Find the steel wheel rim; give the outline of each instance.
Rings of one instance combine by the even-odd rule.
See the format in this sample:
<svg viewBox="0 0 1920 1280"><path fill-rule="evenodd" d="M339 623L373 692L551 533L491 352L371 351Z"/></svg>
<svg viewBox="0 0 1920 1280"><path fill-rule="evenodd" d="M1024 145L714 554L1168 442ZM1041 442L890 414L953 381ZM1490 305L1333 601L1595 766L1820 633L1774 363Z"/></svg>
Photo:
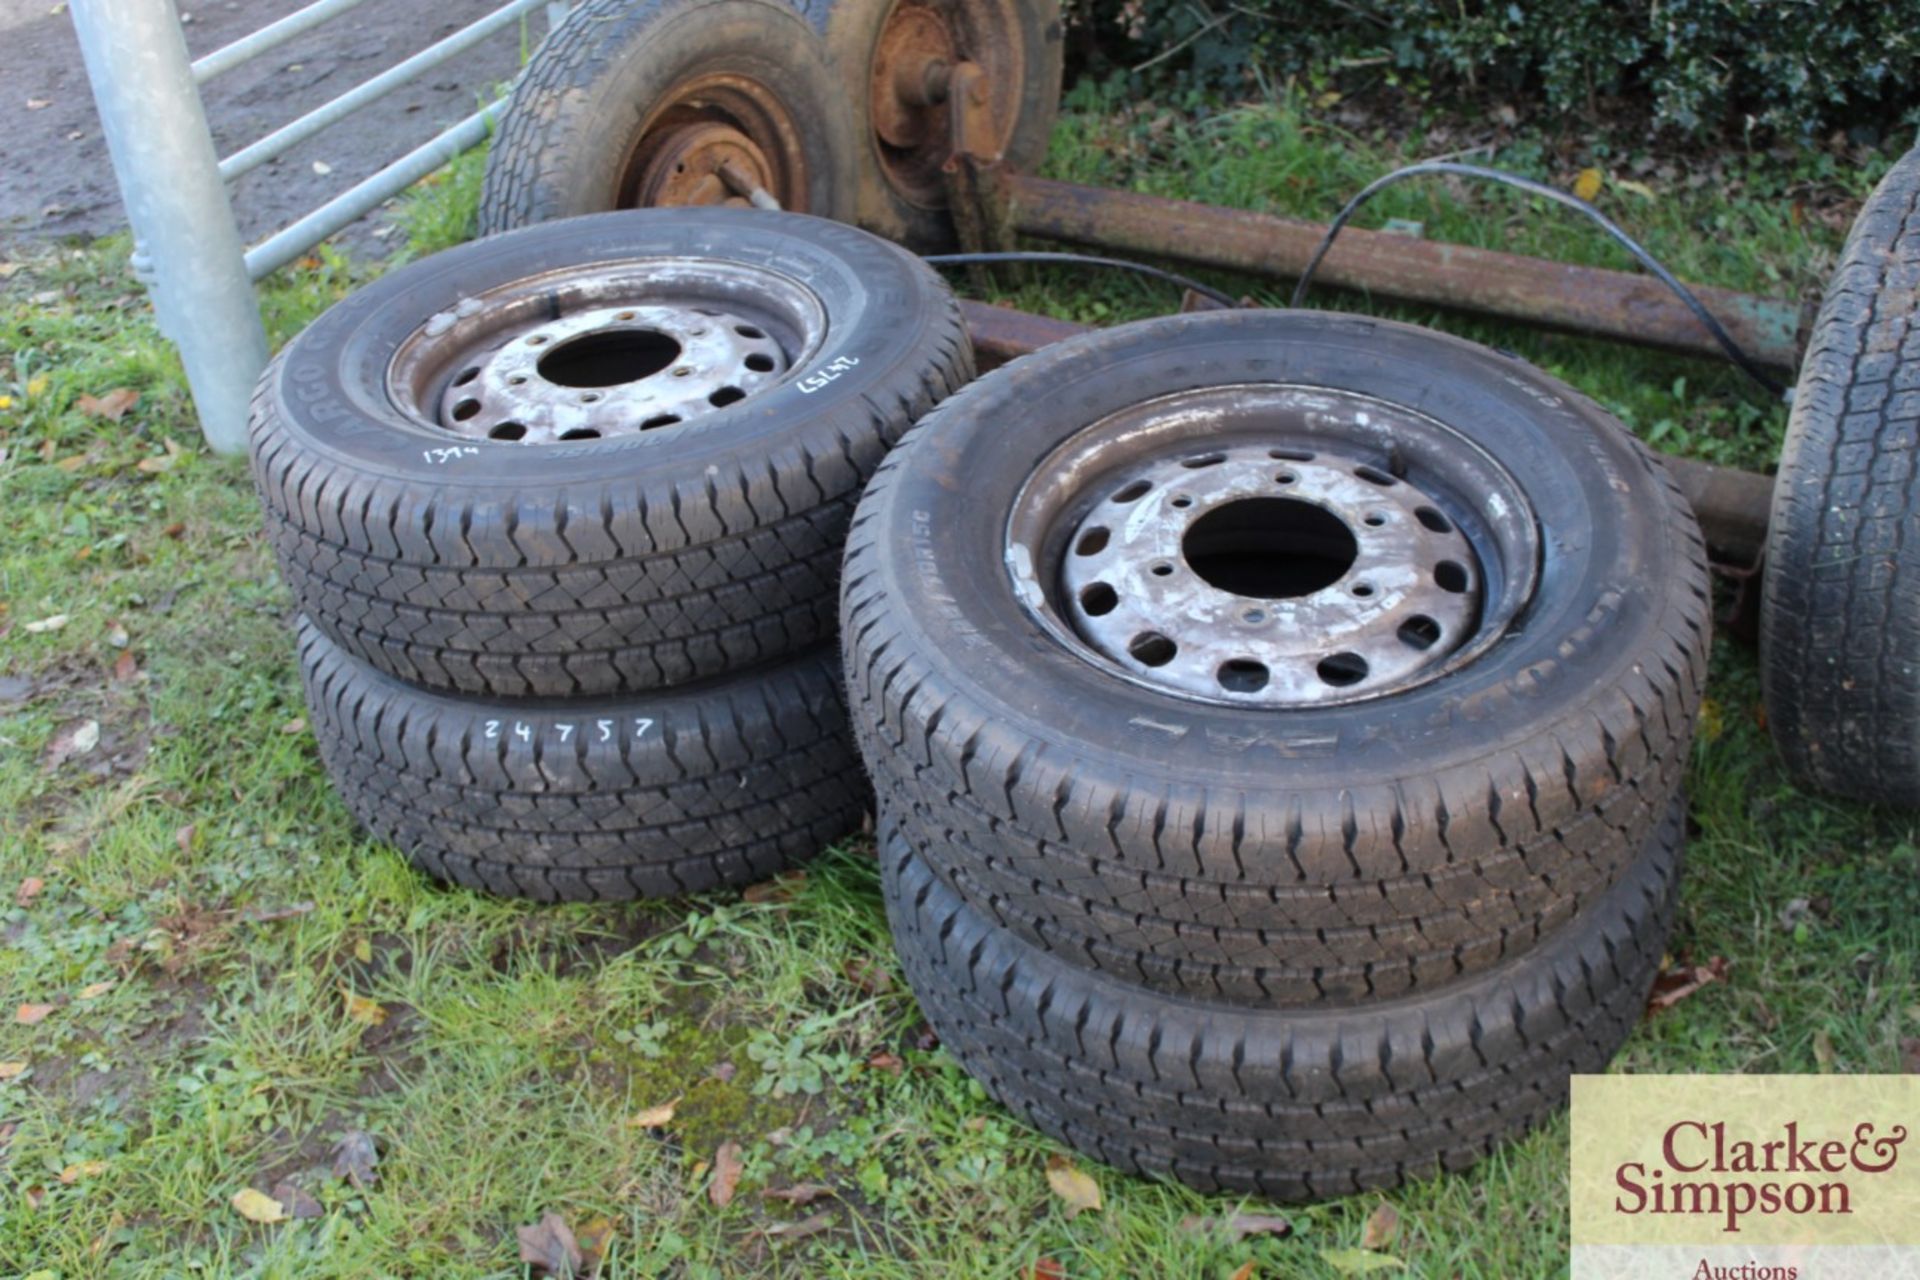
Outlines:
<svg viewBox="0 0 1920 1280"><path fill-rule="evenodd" d="M747 265L682 258L650 258L588 264L508 282L464 299L423 322L401 344L387 367L388 398L408 419L452 444L486 441L530 445L576 445L675 428L778 387L819 348L827 329L824 306L812 291L787 275Z"/></svg>
<svg viewBox="0 0 1920 1280"><path fill-rule="evenodd" d="M1472 662L1520 620L1537 580L1541 541L1531 504L1507 470L1460 432L1405 406L1322 387L1271 384L1207 388L1165 396L1107 416L1078 431L1043 460L1017 494L1006 530L1006 567L1028 614L1074 656L1130 683L1188 701L1276 710L1333 706L1386 696L1431 682Z"/></svg>
<svg viewBox="0 0 1920 1280"><path fill-rule="evenodd" d="M621 166L615 189L615 208L747 205L746 195L731 188L720 175L721 166L731 162L789 211L808 212L808 165L793 114L770 88L747 76L723 73L699 77L676 86L643 121Z"/></svg>

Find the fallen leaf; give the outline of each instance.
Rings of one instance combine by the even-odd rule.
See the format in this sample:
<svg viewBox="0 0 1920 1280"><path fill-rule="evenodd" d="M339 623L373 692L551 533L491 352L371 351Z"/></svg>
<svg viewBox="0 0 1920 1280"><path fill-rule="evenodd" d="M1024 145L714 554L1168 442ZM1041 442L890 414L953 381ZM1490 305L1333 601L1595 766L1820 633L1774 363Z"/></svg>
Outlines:
<svg viewBox="0 0 1920 1280"><path fill-rule="evenodd" d="M29 907L44 889L44 880L37 876L29 876L22 880L16 892L15 899L17 906L23 908Z"/></svg>
<svg viewBox="0 0 1920 1280"><path fill-rule="evenodd" d="M71 759L88 754L98 746L101 731L97 720L85 719L70 722L55 733L48 745L46 753L47 768L56 768Z"/></svg>
<svg viewBox="0 0 1920 1280"><path fill-rule="evenodd" d="M1661 1012L1691 996L1705 986L1726 980L1731 965L1724 957L1714 956L1704 965L1693 965L1689 963L1676 963L1662 970L1655 980L1648 1001L1648 1012L1652 1014Z"/></svg>
<svg viewBox="0 0 1920 1280"><path fill-rule="evenodd" d="M742 893L742 901L751 904L783 903L792 899L806 883L805 871L791 871L778 876L773 879L749 885Z"/></svg>
<svg viewBox="0 0 1920 1280"><path fill-rule="evenodd" d="M862 992L869 995L881 994L890 989L893 981L891 973L875 961L863 959L848 962L843 968L844 975Z"/></svg>
<svg viewBox="0 0 1920 1280"><path fill-rule="evenodd" d="M373 958L373 948L369 939L363 937L356 940L353 946L353 954L356 961L362 964L370 964Z"/></svg>
<svg viewBox="0 0 1920 1280"><path fill-rule="evenodd" d="M0 1061L0 1081L11 1080L21 1075L28 1069L30 1064L25 1061L15 1060L11 1061Z"/></svg>
<svg viewBox="0 0 1920 1280"><path fill-rule="evenodd" d="M768 1189L762 1192L764 1198L781 1201L800 1207L808 1205L819 1199L829 1197L837 1197L837 1193L832 1187L817 1183L802 1183L786 1188Z"/></svg>
<svg viewBox="0 0 1920 1280"><path fill-rule="evenodd" d="M171 540L177 540L183 537L186 530L185 522L175 522L166 526L162 531L162 535Z"/></svg>
<svg viewBox="0 0 1920 1280"><path fill-rule="evenodd" d="M1366 1250L1373 1251L1391 1247L1399 1234L1399 1216L1397 1211L1390 1203L1382 1202L1375 1209L1366 1221L1362 1234L1361 1247Z"/></svg>
<svg viewBox="0 0 1920 1280"><path fill-rule="evenodd" d="M96 999L107 993L115 984L111 981L103 981L90 984L82 988L78 993L78 998L82 1000L91 1000Z"/></svg>
<svg viewBox="0 0 1920 1280"><path fill-rule="evenodd" d="M281 726L280 733L291 736L306 732L307 724L305 718L297 718Z"/></svg>
<svg viewBox="0 0 1920 1280"><path fill-rule="evenodd" d="M262 1224L270 1224L284 1221L287 1215L284 1206L277 1200L252 1188L245 1188L235 1194L231 1200L232 1207L248 1220Z"/></svg>
<svg viewBox="0 0 1920 1280"><path fill-rule="evenodd" d="M1590 167L1579 171L1572 188L1573 194L1580 200L1591 202L1599 193L1603 183L1603 175L1599 169Z"/></svg>
<svg viewBox="0 0 1920 1280"><path fill-rule="evenodd" d="M22 1003L16 1008L15 1021L22 1025L36 1025L43 1021L55 1011L56 1006L52 1004L36 1003Z"/></svg>
<svg viewBox="0 0 1920 1280"><path fill-rule="evenodd" d="M1250 1259L1244 1263L1232 1273L1230 1280L1252 1280L1255 1275L1256 1263Z"/></svg>
<svg viewBox="0 0 1920 1280"><path fill-rule="evenodd" d="M1321 1258L1342 1275L1363 1275L1390 1269L1404 1269L1405 1264L1397 1258L1363 1249L1351 1248L1325 1249L1320 1251Z"/></svg>
<svg viewBox="0 0 1920 1280"><path fill-rule="evenodd" d="M1236 1212L1225 1217L1190 1216L1183 1218L1180 1225L1183 1230L1196 1233L1222 1232L1231 1236L1236 1242L1250 1235L1268 1235L1281 1238L1291 1234L1292 1224L1289 1219L1280 1216L1245 1212Z"/></svg>
<svg viewBox="0 0 1920 1280"><path fill-rule="evenodd" d="M729 1141L722 1144L717 1151L714 1160L714 1175L708 1191L710 1201L715 1207L724 1208L732 1201L744 1167L741 1157L741 1148L737 1142Z"/></svg>
<svg viewBox="0 0 1920 1280"><path fill-rule="evenodd" d="M795 1222L774 1224L763 1229L760 1233L767 1238L777 1240L793 1240L802 1239L828 1229L833 1225L833 1216L823 1212Z"/></svg>
<svg viewBox="0 0 1920 1280"><path fill-rule="evenodd" d="M197 830L197 824L187 824L177 829L175 833L175 844L183 854L191 854Z"/></svg>
<svg viewBox="0 0 1920 1280"><path fill-rule="evenodd" d="M1791 932L1804 922L1806 918L1811 912L1811 900L1807 898L1795 898L1788 901L1781 909L1776 918L1782 930Z"/></svg>
<svg viewBox="0 0 1920 1280"><path fill-rule="evenodd" d="M898 1055L890 1052L882 1051L871 1056L866 1062L867 1068L885 1071L897 1075L901 1072L904 1066L904 1060Z"/></svg>
<svg viewBox="0 0 1920 1280"><path fill-rule="evenodd" d="M71 1185L84 1177L93 1177L105 1172L109 1166L107 1162L102 1160L89 1160L68 1165L60 1173L59 1180L62 1184Z"/></svg>
<svg viewBox="0 0 1920 1280"><path fill-rule="evenodd" d="M59 630L67 626L70 620L69 614L56 614L42 619L24 624L23 630L30 634L42 634Z"/></svg>
<svg viewBox="0 0 1920 1280"><path fill-rule="evenodd" d="M1824 1028L1815 1031L1812 1037L1812 1049L1818 1065L1823 1073L1831 1071L1837 1058L1837 1052L1830 1035Z"/></svg>
<svg viewBox="0 0 1920 1280"><path fill-rule="evenodd" d="M538 1274L570 1280L583 1268L584 1256L569 1225L556 1213L548 1212L534 1225L517 1227L516 1232L520 1248L519 1260L537 1269Z"/></svg>
<svg viewBox="0 0 1920 1280"><path fill-rule="evenodd" d="M576 1232L576 1240L583 1254L583 1264L589 1276L597 1275L603 1259L615 1234L615 1224L604 1216L597 1216L584 1223Z"/></svg>
<svg viewBox="0 0 1920 1280"><path fill-rule="evenodd" d="M1099 1186L1090 1176L1076 1168L1066 1156L1057 1153L1048 1157L1046 1169L1047 1182L1051 1188L1067 1205L1067 1215L1070 1220L1085 1211L1098 1211L1103 1207Z"/></svg>
<svg viewBox="0 0 1920 1280"><path fill-rule="evenodd" d="M1051 1257L1043 1257L1036 1260L1022 1276L1022 1280L1065 1280L1066 1274L1063 1265Z"/></svg>
<svg viewBox="0 0 1920 1280"><path fill-rule="evenodd" d="M1657 199L1657 194L1650 186L1637 180L1616 178L1612 183L1616 188L1635 194L1647 200L1652 201Z"/></svg>
<svg viewBox="0 0 1920 1280"><path fill-rule="evenodd" d="M137 662L131 650L122 650L116 659L113 669L113 677L116 682L126 683L134 679L138 672Z"/></svg>
<svg viewBox="0 0 1920 1280"><path fill-rule="evenodd" d="M47 375L42 374L29 379L25 386L26 395L30 398L35 398L45 393L49 385L49 380Z"/></svg>
<svg viewBox="0 0 1920 1280"><path fill-rule="evenodd" d="M656 1128L664 1126L673 1120L678 1099L645 1109L633 1116L628 1122L630 1127L649 1128Z"/></svg>
<svg viewBox="0 0 1920 1280"><path fill-rule="evenodd" d="M363 1131L352 1130L347 1132L335 1147L332 1168L334 1176L348 1179L358 1190L369 1191L377 1184L379 1156L373 1138Z"/></svg>
<svg viewBox="0 0 1920 1280"><path fill-rule="evenodd" d="M388 1013L380 1003L343 988L342 992L346 1015L351 1019L369 1026L378 1026L386 1021Z"/></svg>
<svg viewBox="0 0 1920 1280"><path fill-rule="evenodd" d="M295 1184L283 1180L273 1187L273 1198L281 1202L290 1217L297 1220L318 1218L324 1215L324 1209L316 1198Z"/></svg>
<svg viewBox="0 0 1920 1280"><path fill-rule="evenodd" d="M84 393L78 397L77 406L80 411L90 416L98 417L117 422L130 410L138 404L140 393L130 388L122 387L109 392L105 396L97 397Z"/></svg>

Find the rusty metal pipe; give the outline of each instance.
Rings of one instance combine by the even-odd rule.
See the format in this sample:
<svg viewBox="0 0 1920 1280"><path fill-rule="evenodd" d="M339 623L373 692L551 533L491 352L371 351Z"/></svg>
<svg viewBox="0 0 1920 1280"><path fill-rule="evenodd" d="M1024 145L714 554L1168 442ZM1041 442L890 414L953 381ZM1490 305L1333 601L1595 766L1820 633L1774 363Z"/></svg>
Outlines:
<svg viewBox="0 0 1920 1280"><path fill-rule="evenodd" d="M1745 568L1755 564L1765 544L1773 481L1767 476L1663 454L1669 469L1692 505L1716 561ZM1091 327L967 300L961 304L979 368L992 369L1044 346L1092 331Z"/></svg>
<svg viewBox="0 0 1920 1280"><path fill-rule="evenodd" d="M1317 271L1318 281L1405 302L1432 304L1692 355L1724 356L1705 328L1670 292L1648 276L1348 228ZM1326 229L1322 223L1017 175L1003 179L1011 228L1018 233L1286 279L1297 278ZM1796 302L1695 285L1693 291L1756 362L1779 369L1794 369L1812 312Z"/></svg>

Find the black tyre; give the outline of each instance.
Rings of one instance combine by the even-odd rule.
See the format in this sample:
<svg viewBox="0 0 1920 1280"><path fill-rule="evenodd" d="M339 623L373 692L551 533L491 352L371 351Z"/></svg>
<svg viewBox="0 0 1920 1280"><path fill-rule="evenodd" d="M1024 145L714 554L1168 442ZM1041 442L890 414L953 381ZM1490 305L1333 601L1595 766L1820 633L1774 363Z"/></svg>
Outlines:
<svg viewBox="0 0 1920 1280"><path fill-rule="evenodd" d="M971 375L971 352L952 295L931 271L898 248L842 224L752 209L615 213L538 227L463 246L393 272L334 307L296 338L261 381L250 426L254 473L272 542L299 607L339 645L383 671L423 686L499 697L597 696L675 685L800 653L832 637L841 545L856 497L881 456L911 421Z"/></svg>
<svg viewBox="0 0 1920 1280"><path fill-rule="evenodd" d="M817 651L755 674L647 696L499 703L420 691L354 661L303 619L297 629L308 706L322 759L342 799L360 822L436 878L498 894L545 900L668 897L765 878L858 829L870 798L846 729L831 651Z"/></svg>
<svg viewBox="0 0 1920 1280"><path fill-rule="evenodd" d="M477 222L483 236L558 218L624 208L747 203L749 196L728 180L743 175L789 210L851 222L855 209L857 132L844 86L837 82L819 38L790 4L766 0L590 0L573 10L534 53L519 78L489 155Z"/></svg>
<svg viewBox="0 0 1920 1280"><path fill-rule="evenodd" d="M1070 965L1017 939L963 901L896 837L882 841L888 913L909 982L940 1041L997 1099L1041 1131L1124 1171L1172 1178L1198 1188L1305 1202L1395 1186L1431 1172L1464 1168L1562 1105L1571 1074L1601 1070L1640 1018L1668 933L1681 861L1683 814L1677 801L1627 874L1579 919L1531 954L1434 994L1341 1011L1233 1009L1152 993Z"/></svg>
<svg viewBox="0 0 1920 1280"><path fill-rule="evenodd" d="M1761 611L1762 680L1771 731L1791 769L1804 783L1868 801L1920 808L1920 565L1910 555L1920 536L1920 499L1915 496L1920 433L1920 149L1896 163L1862 208L1824 300L1799 377L1773 497Z"/></svg>
<svg viewBox="0 0 1920 1280"><path fill-rule="evenodd" d="M884 464L858 511L849 543L841 620L854 727L883 801L912 816L922 854L954 890L1027 941L1128 981L1201 998L1279 1007L1394 997L1462 979L1534 948L1611 889L1664 814L1685 763L1705 672L1710 612L1702 546L1692 515L1655 458L1596 406L1514 358L1405 325L1315 313L1231 312L1148 321L1065 343L982 378L926 418Z"/></svg>
<svg viewBox="0 0 1920 1280"><path fill-rule="evenodd" d="M979 108L993 124L987 131L1008 168L1031 173L1043 162L1058 110L1063 62L1060 0L832 0L823 7L827 50L848 91L858 132L858 220L862 226L923 252L950 248L954 239L942 169L951 154L948 71L963 60L981 67L984 101Z"/></svg>

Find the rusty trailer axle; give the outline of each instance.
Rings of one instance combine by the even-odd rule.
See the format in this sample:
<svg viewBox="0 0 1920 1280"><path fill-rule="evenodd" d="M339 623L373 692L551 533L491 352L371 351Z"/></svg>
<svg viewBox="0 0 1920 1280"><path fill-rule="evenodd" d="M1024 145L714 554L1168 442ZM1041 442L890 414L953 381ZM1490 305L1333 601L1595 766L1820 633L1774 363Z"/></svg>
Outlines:
<svg viewBox="0 0 1920 1280"><path fill-rule="evenodd" d="M1657 280L1644 274L1577 265L1348 227L1318 269L1317 281L1401 302L1434 305L1685 354L1722 358L1723 352L1697 318ZM1026 235L1289 280L1298 279L1326 230L1325 225L1298 219L995 171L983 187L1000 206L985 211L983 221L1004 235ZM1692 284L1692 291L1757 363L1778 369L1795 368L1814 310L1798 303Z"/></svg>

